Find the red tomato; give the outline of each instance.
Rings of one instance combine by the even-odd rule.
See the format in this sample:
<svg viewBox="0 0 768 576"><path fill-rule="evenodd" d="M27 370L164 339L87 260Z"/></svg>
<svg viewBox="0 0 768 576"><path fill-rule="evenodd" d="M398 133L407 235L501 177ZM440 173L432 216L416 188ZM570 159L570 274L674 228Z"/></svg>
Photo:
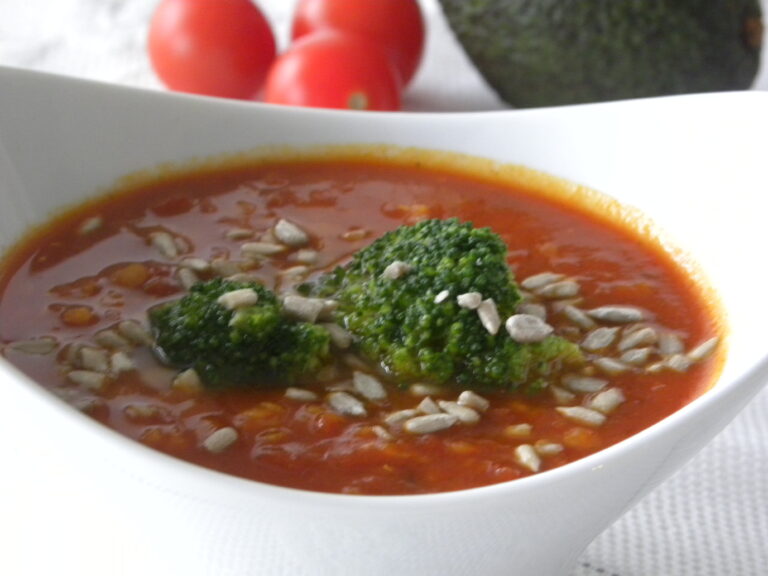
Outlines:
<svg viewBox="0 0 768 576"><path fill-rule="evenodd" d="M259 8L250 0L162 0L151 20L148 42L150 60L158 76L166 86L173 90L213 96L246 99L256 96L275 57L276 49L272 30Z"/></svg>
<svg viewBox="0 0 768 576"><path fill-rule="evenodd" d="M399 74L384 49L374 42L356 35L326 31L307 36L297 41L275 61L266 80L264 100L271 103L313 107L370 110L398 110L400 105L400 81Z"/></svg>
<svg viewBox="0 0 768 576"><path fill-rule="evenodd" d="M425 29L424 19L417 0L299 0L296 7L292 30L293 39L318 31L328 29L355 33L380 43L389 51L401 75L402 85L407 85L414 75L421 60L424 45Z"/></svg>

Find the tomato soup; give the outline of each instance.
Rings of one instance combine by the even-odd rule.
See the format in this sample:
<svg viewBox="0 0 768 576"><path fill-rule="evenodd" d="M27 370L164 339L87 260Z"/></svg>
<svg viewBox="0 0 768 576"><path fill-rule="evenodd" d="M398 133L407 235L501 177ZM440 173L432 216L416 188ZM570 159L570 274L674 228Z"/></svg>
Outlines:
<svg viewBox="0 0 768 576"><path fill-rule="evenodd" d="M720 319L707 293L695 276L658 242L625 220L613 222L607 214L527 181L513 182L437 166L344 157L247 164L170 174L73 209L36 231L8 253L0 271L0 344L3 356L51 392L98 421L151 448L221 472L282 486L350 494L412 494L459 490L507 481L553 469L626 439L682 407L711 386L721 364ZM313 381L290 387L206 389L191 373L165 365L154 351L146 311L159 304L182 297L196 281L219 277L249 278L279 293L332 269L385 232L426 219L454 218L496 231L508 246L508 263L525 296L520 310L543 320L559 335L579 345L588 361L576 372L555 377L535 390L491 392L442 384L391 382L356 354L354 341L337 355L333 370L321 370ZM451 414L450 425L423 428L405 423L430 414ZM368 378L383 386L385 395L373 401L355 383ZM307 237L293 244L275 233L279 221ZM340 393L363 408L355 413L334 400ZM253 255L254 246L281 245L274 253Z"/></svg>

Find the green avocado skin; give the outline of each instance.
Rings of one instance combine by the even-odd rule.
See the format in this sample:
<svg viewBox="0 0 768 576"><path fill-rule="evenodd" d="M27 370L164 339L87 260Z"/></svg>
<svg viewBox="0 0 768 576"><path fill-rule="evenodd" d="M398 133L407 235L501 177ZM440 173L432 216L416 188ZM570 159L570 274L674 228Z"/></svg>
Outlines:
<svg viewBox="0 0 768 576"><path fill-rule="evenodd" d="M761 8L758 0L440 0L443 11L454 33L480 73L503 100L516 107L537 107L688 93L749 89L758 71L762 36Z"/></svg>

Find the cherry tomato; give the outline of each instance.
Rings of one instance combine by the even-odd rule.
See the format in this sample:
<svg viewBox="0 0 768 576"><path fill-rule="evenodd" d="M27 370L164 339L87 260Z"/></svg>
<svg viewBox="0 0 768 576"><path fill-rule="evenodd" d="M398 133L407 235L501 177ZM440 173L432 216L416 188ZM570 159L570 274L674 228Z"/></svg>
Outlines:
<svg viewBox="0 0 768 576"><path fill-rule="evenodd" d="M370 110L397 110L400 105L400 80L398 71L384 49L376 43L356 35L329 31L325 31L303 37L296 42L274 62L266 81L264 100L270 103L315 107Z"/></svg>
<svg viewBox="0 0 768 576"><path fill-rule="evenodd" d="M349 32L353 32L382 44L389 52L401 74L402 86L407 85L414 75L421 60L424 45L425 29L424 19L417 0L299 0L296 7L292 28L292 38L297 39L308 34L327 29Z"/></svg>
<svg viewBox="0 0 768 576"><path fill-rule="evenodd" d="M256 96L275 57L276 49L273 33L263 14L251 0L162 0L151 19L148 42L150 60L158 76L166 86L173 90L213 96L248 99Z"/></svg>

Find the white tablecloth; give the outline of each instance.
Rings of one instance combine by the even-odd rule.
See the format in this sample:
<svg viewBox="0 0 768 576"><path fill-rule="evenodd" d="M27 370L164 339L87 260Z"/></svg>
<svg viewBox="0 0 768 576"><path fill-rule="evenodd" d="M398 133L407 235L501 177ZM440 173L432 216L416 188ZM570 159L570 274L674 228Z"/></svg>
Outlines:
<svg viewBox="0 0 768 576"><path fill-rule="evenodd" d="M616 523L588 548L572 576L768 576L768 393L767 389L700 455ZM162 89L150 70L144 49L148 20L157 0L0 0L0 64L53 72L152 89ZM403 99L406 110L455 111L499 109L505 107L476 73L449 32L435 0L422 0L428 23L428 38L423 66ZM293 0L263 0L259 1L274 26L280 47L286 45ZM756 80L755 89L768 89L768 72L764 69Z"/></svg>

